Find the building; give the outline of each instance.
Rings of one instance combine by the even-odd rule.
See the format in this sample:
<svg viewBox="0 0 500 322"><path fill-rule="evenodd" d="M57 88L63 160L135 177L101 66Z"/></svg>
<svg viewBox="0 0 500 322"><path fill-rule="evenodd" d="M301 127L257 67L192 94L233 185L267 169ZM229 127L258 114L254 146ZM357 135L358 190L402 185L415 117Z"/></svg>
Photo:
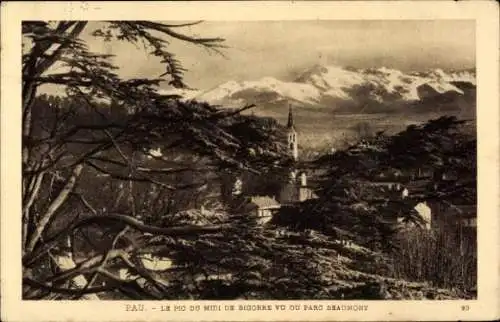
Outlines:
<svg viewBox="0 0 500 322"><path fill-rule="evenodd" d="M259 224L264 224L270 221L275 213L281 208L281 204L273 198L268 196L251 196L245 206L245 212L256 219Z"/></svg>
<svg viewBox="0 0 500 322"><path fill-rule="evenodd" d="M305 172L299 172L298 179L295 177L291 177L289 181L284 183L282 187L279 195L279 199L282 204L291 204L297 202L302 202L311 199L317 198L317 196L311 188L307 184L307 176Z"/></svg>
<svg viewBox="0 0 500 322"><path fill-rule="evenodd" d="M423 225L425 229L430 230L433 224L432 215L432 211L428 204L424 201L417 204L414 208L415 211L420 215L423 220Z"/></svg>
<svg viewBox="0 0 500 322"><path fill-rule="evenodd" d="M230 185L227 190L231 207L236 212L243 212L256 217L260 223L267 223L272 217L283 205L290 205L298 202L302 202L310 199L317 198L317 196L308 184L308 179L305 171L299 171L297 164L299 155L298 146L298 137L294 122L292 110L290 107L289 111L287 127L287 145L289 154L293 161L293 163L283 178L279 179L280 183L274 192L267 195L261 195L253 194L256 182L249 182L253 180L246 178L244 174L240 174L231 178Z"/></svg>
<svg viewBox="0 0 500 322"><path fill-rule="evenodd" d="M282 187L279 193L279 200L281 204L292 204L298 202L302 202L310 199L317 198L316 194L314 192L308 185L306 172L298 170L296 166L299 154L298 149L298 137L294 122L292 110L290 106L289 111L287 127L287 144L290 156L293 158L294 164L289 171L288 178L284 178Z"/></svg>
<svg viewBox="0 0 500 322"><path fill-rule="evenodd" d="M298 161L298 139L297 134L294 123L292 110L290 105L289 110L289 112L287 126L287 140L289 152L291 155L294 161Z"/></svg>

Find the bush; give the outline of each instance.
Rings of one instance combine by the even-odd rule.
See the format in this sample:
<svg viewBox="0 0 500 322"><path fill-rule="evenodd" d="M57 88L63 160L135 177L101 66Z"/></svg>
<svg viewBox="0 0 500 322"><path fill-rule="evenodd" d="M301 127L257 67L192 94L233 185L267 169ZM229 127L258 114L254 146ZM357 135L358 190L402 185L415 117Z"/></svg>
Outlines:
<svg viewBox="0 0 500 322"><path fill-rule="evenodd" d="M413 281L428 282L437 287L454 288L467 292L475 292L477 285L477 252L475 232L450 227L439 230L432 230L412 229L401 232L398 236L398 248L393 252L392 257L393 276Z"/></svg>

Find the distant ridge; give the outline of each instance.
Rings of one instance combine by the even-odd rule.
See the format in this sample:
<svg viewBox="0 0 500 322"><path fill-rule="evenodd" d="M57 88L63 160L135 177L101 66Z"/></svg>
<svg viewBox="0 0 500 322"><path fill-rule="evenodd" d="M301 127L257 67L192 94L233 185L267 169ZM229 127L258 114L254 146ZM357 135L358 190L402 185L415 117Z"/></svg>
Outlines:
<svg viewBox="0 0 500 322"><path fill-rule="evenodd" d="M356 113L363 112L388 112L392 111L418 108L422 104L440 104L445 101L447 108L453 108L454 101L459 101L460 108L464 108L464 104L469 104L471 108L475 108L476 75L474 70L450 70L436 69L425 71L407 72L385 67L362 69L357 69L349 67L314 65L300 73L291 81L285 81L272 77L264 77L258 80L240 81L230 80L211 89L203 91L193 91L185 90L178 93L188 99L194 99L224 106L236 106L244 104L256 104L260 106L283 106L291 104L309 108L325 108L339 111Z"/></svg>

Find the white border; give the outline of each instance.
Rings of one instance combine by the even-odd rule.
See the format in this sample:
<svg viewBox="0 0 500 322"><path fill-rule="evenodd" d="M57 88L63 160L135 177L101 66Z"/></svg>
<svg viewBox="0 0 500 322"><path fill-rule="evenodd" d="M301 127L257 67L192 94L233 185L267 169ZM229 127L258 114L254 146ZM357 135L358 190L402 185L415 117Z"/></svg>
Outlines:
<svg viewBox="0 0 500 322"><path fill-rule="evenodd" d="M434 1L404 2L363 2L359 1L351 2L168 2L14 2L2 3L1 22L1 64L2 77L1 98L1 265L1 294L2 321L62 321L195 320L230 320L234 321L281 320L458 320L490 320L500 317L499 298L499 207L499 153L498 139L499 111L498 50L499 46L498 5L493 1L453 2ZM125 312L125 302L32 302L20 300L21 271L20 237L21 203L20 195L21 169L21 73L21 20L58 20L76 20L222 20L226 21L253 20L304 20L319 19L356 20L361 19L396 20L471 19L476 21L478 108L478 176L479 214L478 218L479 268L478 301L314 301L340 305L359 304L368 305L368 311L351 312L345 311L251 311L185 313L152 311L153 302L139 302L149 308L149 312ZM303 305L305 301L245 301L245 304L257 303L286 304L297 303ZM195 301L170 301L170 305L181 303L189 307ZM239 305L241 301L217 301L213 303ZM460 307L469 304L469 311L465 312Z"/></svg>

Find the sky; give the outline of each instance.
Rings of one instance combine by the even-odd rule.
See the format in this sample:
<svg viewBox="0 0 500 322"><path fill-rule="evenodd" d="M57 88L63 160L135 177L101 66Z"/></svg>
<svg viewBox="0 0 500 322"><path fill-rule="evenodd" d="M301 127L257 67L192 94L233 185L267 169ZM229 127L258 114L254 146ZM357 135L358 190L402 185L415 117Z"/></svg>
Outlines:
<svg viewBox="0 0 500 322"><path fill-rule="evenodd" d="M296 21L249 21L245 22L223 21L207 21L198 25L176 30L190 35L224 38L227 48L223 50L224 56L209 52L205 49L179 41L171 41L171 50L189 71L184 76L189 86L199 89L208 89L230 80L255 80L269 75L283 80L292 80L297 73L318 64L348 66L360 68L379 67L383 66L403 70L423 70L435 68L451 69L475 68L475 21L441 20L424 21L408 20L401 21L333 20ZM105 43L89 35L99 24L95 22L91 22L83 37L88 43L91 50L117 55L113 60L120 68L120 74L126 77L152 77L161 75L164 70L158 60L148 56L144 48L121 42Z"/></svg>

